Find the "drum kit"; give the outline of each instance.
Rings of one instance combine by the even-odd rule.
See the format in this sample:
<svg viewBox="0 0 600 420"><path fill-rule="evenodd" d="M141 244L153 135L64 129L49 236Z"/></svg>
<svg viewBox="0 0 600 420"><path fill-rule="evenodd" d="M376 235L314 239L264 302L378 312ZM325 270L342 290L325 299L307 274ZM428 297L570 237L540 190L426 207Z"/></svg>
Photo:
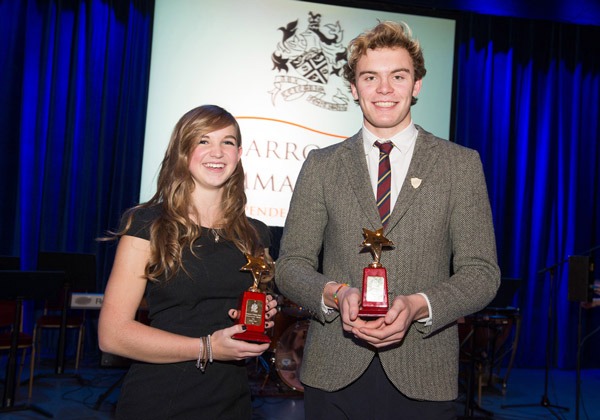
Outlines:
<svg viewBox="0 0 600 420"><path fill-rule="evenodd" d="M311 316L307 310L280 296L278 300L280 309L274 319L274 327L268 331L271 336L271 343L268 351L262 355L269 360L267 372L262 385L263 390L269 381L274 379L271 372L276 371L278 378L284 384L278 384L278 388L285 387L289 392L304 393L304 388L299 378L299 374L303 356L304 345Z"/></svg>
<svg viewBox="0 0 600 420"><path fill-rule="evenodd" d="M502 388L500 390L503 396L506 392L508 378L514 362L520 333L521 321L519 309L511 307L487 307L481 311L463 318L459 320L458 324L460 344L460 354L461 366L471 364L468 368L469 374L473 374L472 380L468 381L475 390L466 390L470 398L477 394L478 403L481 403L483 387L493 388L496 382L500 382ZM507 366L503 377L499 377L499 372L503 365ZM467 401L480 411L485 411L472 401ZM507 357L509 362L504 363Z"/></svg>

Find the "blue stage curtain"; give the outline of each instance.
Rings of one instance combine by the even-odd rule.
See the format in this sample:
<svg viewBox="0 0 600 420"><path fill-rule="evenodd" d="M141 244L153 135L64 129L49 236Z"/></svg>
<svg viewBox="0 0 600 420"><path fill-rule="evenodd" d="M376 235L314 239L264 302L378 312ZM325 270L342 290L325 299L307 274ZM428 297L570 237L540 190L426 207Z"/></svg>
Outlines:
<svg viewBox="0 0 600 420"><path fill-rule="evenodd" d="M3 152L0 156L0 254L20 256L24 270L35 268L37 251L92 252L98 256L99 286L104 287L115 247L97 245L95 238L116 225L123 210L138 201L148 88L153 0L0 0L0 142ZM453 140L480 151L488 183L497 236L499 258L504 277L522 278L523 284L514 302L524 317L517 364L523 367L540 367L545 364L548 308L552 309L551 345L558 367L575 367L578 304L567 301L567 256L585 253L600 243L600 126L600 55L600 28L467 15L458 21L457 73ZM599 367L600 337L599 333L585 343L584 367ZM584 333L600 324L600 308L585 312L583 326Z"/></svg>
<svg viewBox="0 0 600 420"><path fill-rule="evenodd" d="M0 156L0 185L2 189L0 254L20 256L22 269L35 269L38 251L91 252L99 256L99 286L104 284L106 246L99 247L95 239L108 229L117 226L121 211L135 203L139 194L148 87L154 1L114 0L60 1L9 0L0 2L0 43L4 52L0 56L0 129L3 152Z"/></svg>
<svg viewBox="0 0 600 420"><path fill-rule="evenodd" d="M594 255L590 250L600 245L600 43L600 28L471 15L459 27L458 40L456 116L456 142L478 150L482 158L487 179L497 237L499 260L504 277L522 278L523 284L513 304L520 308L523 325L517 360L518 365L529 367L546 366L546 342L553 355L551 366L574 368L576 360L578 316L578 303L568 301L568 255ZM600 337L589 339L584 348L584 367L599 367ZM583 324L584 334L600 324L600 309L585 312ZM595 250L596 262L600 261L600 250Z"/></svg>

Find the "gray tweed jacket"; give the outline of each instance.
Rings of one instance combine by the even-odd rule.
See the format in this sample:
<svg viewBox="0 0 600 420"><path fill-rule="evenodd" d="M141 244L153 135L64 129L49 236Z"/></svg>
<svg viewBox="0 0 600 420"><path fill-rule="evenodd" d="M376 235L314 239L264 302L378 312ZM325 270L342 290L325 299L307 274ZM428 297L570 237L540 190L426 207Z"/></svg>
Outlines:
<svg viewBox="0 0 600 420"><path fill-rule="evenodd" d="M429 327L415 321L401 344L379 351L380 360L389 378L401 393L411 398L438 401L455 399L458 393L458 366L459 344L456 322L460 317L479 311L493 299L500 283L500 272L497 264L495 241L488 195L478 152L440 139L418 127L419 132L409 170L384 234L396 247L382 251L381 262L387 269L390 304L395 296L423 292L429 297L434 322ZM360 132L345 141L309 154L298 177L282 238L275 282L282 294L314 315L306 340L301 370L301 381L307 385L329 391L340 389L357 379L365 370L374 356L374 350L343 332L338 312L326 316L320 307L323 288L328 281L345 282L360 288L362 284L362 270L373 260L370 252L361 252L362 228L377 230L381 224L368 174ZM320 250L323 250L322 274L318 272Z"/></svg>

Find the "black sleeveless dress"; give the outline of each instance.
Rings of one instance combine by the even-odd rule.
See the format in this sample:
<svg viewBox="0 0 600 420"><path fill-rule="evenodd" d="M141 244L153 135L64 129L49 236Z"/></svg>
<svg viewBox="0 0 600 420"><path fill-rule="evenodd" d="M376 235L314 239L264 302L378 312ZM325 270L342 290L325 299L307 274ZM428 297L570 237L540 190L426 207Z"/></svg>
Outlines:
<svg viewBox="0 0 600 420"><path fill-rule="evenodd" d="M133 363L126 376L118 399L116 419L251 419L251 397L245 362L227 362L213 361L203 373L196 368L195 361L167 364ZM237 307L239 296L253 284L252 274L239 269L246 264L246 257L230 242L215 238L214 233L203 227L200 239L194 244L198 258L194 257L188 249L184 251L183 264L188 273L181 271L167 283L148 282L145 293L151 325L163 330L191 337L205 336L234 324L228 315L228 310ZM149 225L159 214L158 207L137 211L127 235L149 239ZM260 235L263 247L268 248L270 244L269 231L264 223L250 218Z"/></svg>

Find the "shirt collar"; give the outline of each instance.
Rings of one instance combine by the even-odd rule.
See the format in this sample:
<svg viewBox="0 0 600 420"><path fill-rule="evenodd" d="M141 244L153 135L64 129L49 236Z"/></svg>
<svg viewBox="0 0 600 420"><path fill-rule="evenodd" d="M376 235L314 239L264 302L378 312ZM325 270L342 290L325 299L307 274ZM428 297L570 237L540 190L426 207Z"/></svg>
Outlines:
<svg viewBox="0 0 600 420"><path fill-rule="evenodd" d="M411 119L410 124L404 129L388 139L394 143L394 147L398 148L404 155L408 151L416 139L418 131ZM373 144L380 139L367 129L363 123L362 132L362 136L365 155L369 154L373 147L377 147Z"/></svg>

